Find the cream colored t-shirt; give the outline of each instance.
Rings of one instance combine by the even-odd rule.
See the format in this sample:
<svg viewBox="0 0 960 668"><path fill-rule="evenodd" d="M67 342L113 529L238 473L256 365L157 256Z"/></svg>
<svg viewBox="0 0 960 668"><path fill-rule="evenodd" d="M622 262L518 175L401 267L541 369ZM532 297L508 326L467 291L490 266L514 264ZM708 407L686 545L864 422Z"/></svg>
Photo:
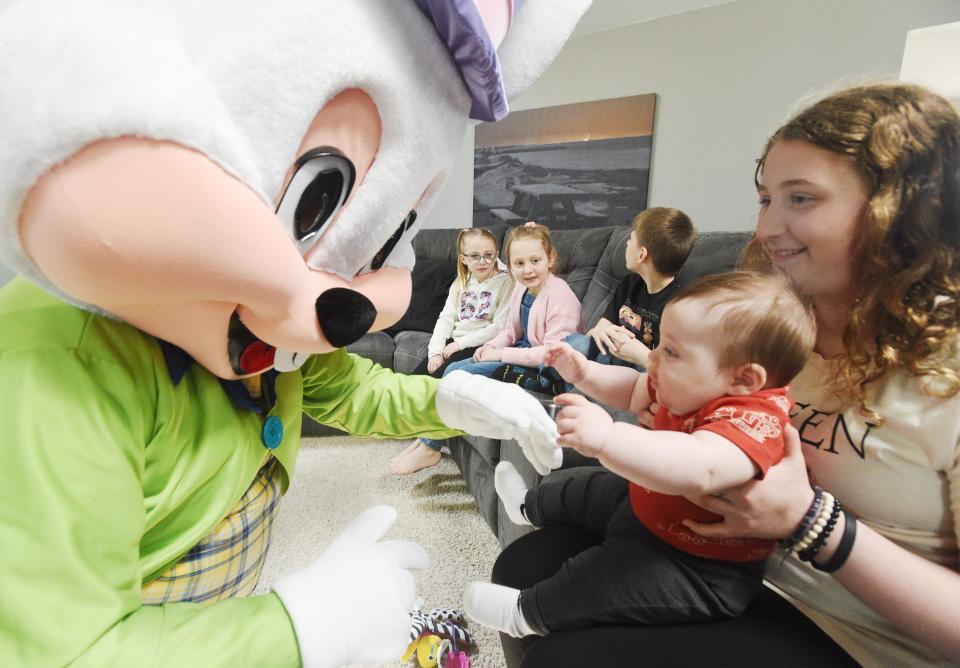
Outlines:
<svg viewBox="0 0 960 668"><path fill-rule="evenodd" d="M833 363L815 354L791 386L795 404L790 420L800 433L806 461L815 482L833 494L862 521L882 535L914 553L955 570L960 570L958 539L960 523L960 394L944 400L923 393L926 382L899 371L868 397L868 405L886 418L882 427L860 415L855 407L843 409L843 402L825 390ZM827 575L792 557L784 562L775 556L768 564L767 579L819 625L857 660L866 666L953 666L902 634Z"/></svg>

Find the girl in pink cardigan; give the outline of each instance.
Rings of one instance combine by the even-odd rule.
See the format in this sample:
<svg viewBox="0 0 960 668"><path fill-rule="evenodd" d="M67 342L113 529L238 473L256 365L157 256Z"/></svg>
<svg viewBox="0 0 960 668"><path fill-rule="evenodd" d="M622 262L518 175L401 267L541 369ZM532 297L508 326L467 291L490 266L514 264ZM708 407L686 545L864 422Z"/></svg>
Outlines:
<svg viewBox="0 0 960 668"><path fill-rule="evenodd" d="M449 365L444 375L458 369L520 384L527 389L555 394L566 390L565 384L551 368L543 368L546 344L558 341L575 332L583 332L580 302L565 281L550 273L557 260L557 253L550 240L550 232L545 226L530 222L513 231L506 246L506 260L516 283L511 299L509 320L498 335L475 352L473 358Z"/></svg>

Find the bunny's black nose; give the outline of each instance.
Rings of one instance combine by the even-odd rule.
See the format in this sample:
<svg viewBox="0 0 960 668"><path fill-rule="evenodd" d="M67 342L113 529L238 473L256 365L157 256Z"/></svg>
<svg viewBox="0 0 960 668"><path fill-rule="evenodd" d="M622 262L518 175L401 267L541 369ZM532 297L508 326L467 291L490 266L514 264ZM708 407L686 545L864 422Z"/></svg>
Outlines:
<svg viewBox="0 0 960 668"><path fill-rule="evenodd" d="M346 288L332 288L322 293L317 299L315 305L319 325L326 339L333 345L339 348L345 347L362 337L372 326L377 314L376 308L370 300L360 293Z"/></svg>

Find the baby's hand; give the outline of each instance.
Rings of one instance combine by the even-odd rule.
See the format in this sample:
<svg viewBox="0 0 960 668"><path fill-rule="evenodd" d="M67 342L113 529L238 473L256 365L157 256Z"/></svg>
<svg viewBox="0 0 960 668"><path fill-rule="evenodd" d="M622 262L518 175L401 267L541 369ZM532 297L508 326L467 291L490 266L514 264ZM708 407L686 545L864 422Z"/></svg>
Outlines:
<svg viewBox="0 0 960 668"><path fill-rule="evenodd" d="M546 348L544 364L554 368L564 380L575 385L583 380L588 368L588 360L580 353L564 342L550 343Z"/></svg>
<svg viewBox="0 0 960 668"><path fill-rule="evenodd" d="M587 457L599 457L612 429L613 421L610 415L600 406L579 395L566 393L554 398L555 403L564 407L557 416L556 421L560 436L557 441L559 445L573 448Z"/></svg>

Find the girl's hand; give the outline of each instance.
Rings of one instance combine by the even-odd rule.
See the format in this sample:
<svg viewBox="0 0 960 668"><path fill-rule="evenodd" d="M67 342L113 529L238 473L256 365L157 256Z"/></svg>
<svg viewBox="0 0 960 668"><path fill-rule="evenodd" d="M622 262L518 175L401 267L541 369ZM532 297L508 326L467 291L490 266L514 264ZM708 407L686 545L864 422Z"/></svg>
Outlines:
<svg viewBox="0 0 960 668"><path fill-rule="evenodd" d="M580 395L565 393L554 398L555 403L564 407L558 414L556 420L560 436L557 441L559 445L573 448L585 456L597 458L600 454L613 426L613 419L603 408Z"/></svg>
<svg viewBox="0 0 960 668"><path fill-rule="evenodd" d="M784 429L785 453L782 461L770 468L764 480L752 481L733 489L725 491L721 496L708 495L688 498L695 504L724 517L723 521L716 523L701 523L686 519L683 524L700 535L711 538L747 537L765 539L780 539L788 537L799 525L815 497L808 478L797 430L789 425Z"/></svg>
<svg viewBox="0 0 960 668"><path fill-rule="evenodd" d="M588 360L580 353L567 344L562 342L547 344L543 365L553 367L559 373L564 380L575 385L583 380L588 368Z"/></svg>
<svg viewBox="0 0 960 668"><path fill-rule="evenodd" d="M444 356L441 354L435 354L429 358L427 365L427 369L428 373L433 374L436 370L440 368L444 361Z"/></svg>
<svg viewBox="0 0 960 668"><path fill-rule="evenodd" d="M449 342L443 349L441 353L444 360L447 359L462 349L458 343L454 342Z"/></svg>
<svg viewBox="0 0 960 668"><path fill-rule="evenodd" d="M492 361L500 361L502 353L500 349L489 346L484 346L478 349L474 355L474 359L479 362Z"/></svg>

